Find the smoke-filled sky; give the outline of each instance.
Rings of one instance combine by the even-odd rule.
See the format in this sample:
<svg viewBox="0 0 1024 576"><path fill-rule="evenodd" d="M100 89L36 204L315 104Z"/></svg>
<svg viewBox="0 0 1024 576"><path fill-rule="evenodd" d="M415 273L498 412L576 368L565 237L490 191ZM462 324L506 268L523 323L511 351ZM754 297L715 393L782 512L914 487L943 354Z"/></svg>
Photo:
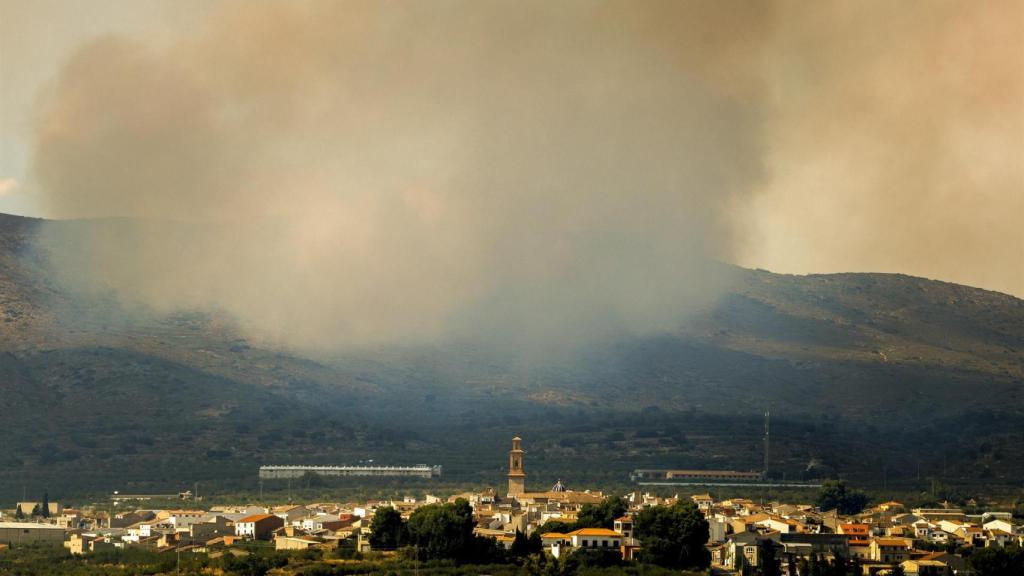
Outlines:
<svg viewBox="0 0 1024 576"><path fill-rule="evenodd" d="M561 337L667 329L689 310L708 304L721 286L707 257L784 272L889 271L932 277L1024 295L1024 4L1017 1L955 2L490 1L486 0L273 2L0 1L0 210L64 219L126 216L148 223L97 235L64 256L69 272L159 308L211 305L234 314L256 334L300 347L432 339L445 334L504 334L523 342L541 333Z"/></svg>

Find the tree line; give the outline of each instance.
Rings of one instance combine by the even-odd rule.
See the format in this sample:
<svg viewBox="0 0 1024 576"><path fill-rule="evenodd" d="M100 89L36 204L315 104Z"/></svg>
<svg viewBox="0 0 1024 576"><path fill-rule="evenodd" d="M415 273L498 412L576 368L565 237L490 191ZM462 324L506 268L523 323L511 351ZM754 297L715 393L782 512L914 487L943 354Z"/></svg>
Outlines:
<svg viewBox="0 0 1024 576"><path fill-rule="evenodd" d="M474 534L473 508L462 498L453 503L428 505L416 509L406 521L398 511L390 507L378 508L373 517L369 541L374 550L398 550L404 557L421 561L444 560L473 564L510 563L528 564L542 572L559 574L572 573L576 565L615 566L623 563L619 550L576 550L558 562L544 553L540 534L551 532L567 533L580 528L612 528L615 519L626 513L626 504L621 498L611 497L600 503L582 506L575 523L549 521L528 536L517 530L511 547L507 550L494 539ZM708 523L692 502L680 501L670 506L647 507L633 517L634 533L641 545L638 562L676 569L703 569L710 565L710 556L704 546L709 536Z"/></svg>

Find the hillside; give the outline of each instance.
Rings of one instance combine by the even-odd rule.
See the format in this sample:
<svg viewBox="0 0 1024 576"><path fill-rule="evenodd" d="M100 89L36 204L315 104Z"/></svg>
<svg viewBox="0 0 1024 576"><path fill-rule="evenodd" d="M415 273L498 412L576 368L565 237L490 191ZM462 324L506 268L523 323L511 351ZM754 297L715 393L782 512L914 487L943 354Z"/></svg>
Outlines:
<svg viewBox="0 0 1024 576"><path fill-rule="evenodd" d="M784 275L728 267L732 287L713 307L687 320L676 333L616 341L565 360L525 366L464 343L431 348L383 350L312 359L249 343L228 318L211 311L183 311L168 315L124 307L108 294L84 299L62 289L35 240L43 226L99 226L103 223L55 223L0 214L0 416L11 433L0 449L0 498L20 494L22 485L45 485L61 494L179 487L198 480L225 489L254 488L256 466L269 461L339 462L370 458L397 463L442 463L451 481L492 481L499 476L507 437L519 433L530 442L531 457L541 479L558 477L616 484L630 468L659 465L759 468L761 415L768 408L776 417L775 467L794 478L812 461L869 484L886 468L889 481L918 482L930 477L996 484L1019 483L1024 465L1011 455L1024 449L1024 301L1007 295L941 282L891 274Z"/></svg>

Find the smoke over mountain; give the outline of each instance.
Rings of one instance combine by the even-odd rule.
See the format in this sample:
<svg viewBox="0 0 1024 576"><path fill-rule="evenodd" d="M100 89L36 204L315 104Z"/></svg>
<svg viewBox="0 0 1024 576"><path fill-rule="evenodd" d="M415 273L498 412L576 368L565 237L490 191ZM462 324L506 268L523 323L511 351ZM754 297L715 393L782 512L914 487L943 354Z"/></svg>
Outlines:
<svg viewBox="0 0 1024 576"><path fill-rule="evenodd" d="M80 49L64 68L41 118L35 167L48 215L65 218L123 216L152 222L120 225L76 243L60 266L72 277L161 308L211 306L228 311L257 334L301 347L431 339L452 332L530 339L670 328L686 308L705 301L714 282L704 258L727 254L731 241L727 212L758 171L752 111L685 65L694 55L680 56L647 28L663 26L655 14L622 12L624 5L472 2L402 3L367 2L239 5L216 16L205 31L161 51L127 39L104 38Z"/></svg>
<svg viewBox="0 0 1024 576"><path fill-rule="evenodd" d="M764 63L765 92L766 174L753 203L760 232L749 240L741 261L779 271L814 272L867 271L903 272L1024 295L1024 228L1019 224L1024 202L1024 4L1011 0L990 2L841 2L780 4Z"/></svg>
<svg viewBox="0 0 1024 576"><path fill-rule="evenodd" d="M987 18L992 3L965 17L949 6L938 6L931 19L914 19L914 9L880 4L845 18L845 5L696 2L386 2L230 3L165 46L121 37L103 37L74 52L41 103L33 168L46 216L61 218L130 217L84 236L72 227L53 227L47 245L67 282L87 291L112 290L125 300L166 310L206 307L230 312L253 336L303 350L427 341L450 336L501 340L544 347L558 341L671 329L687 312L711 303L723 280L707 259L734 259L761 252L785 267L789 253L816 254L814 241L779 252L779 242L756 245L749 204L792 224L819 198L820 182L841 187L866 207L883 198L904 211L923 193L969 198L974 185L929 187L914 180L924 173L932 184L950 174L997 184L994 196L1018 189L1020 168L964 145L982 143L989 152L1020 140L990 117L966 117L958 129L929 130L942 115L984 99L996 111L1019 105L1020 84L982 86L951 99L953 108L918 106L933 86L920 78L893 78L930 61L929 45L948 45L955 72L975 63L997 69L1009 58L997 50L974 57L956 56L956 35L1002 24ZM870 262L861 256L883 239L851 239L829 243L838 262ZM879 217L860 209L844 232L861 237ZM992 169L965 173L944 166L980 154ZM879 17L888 18L872 47L857 42ZM903 240L921 231L914 223L880 234ZM898 100L890 115L872 115L870 108ZM911 44L892 65L888 48ZM1015 238L998 215L993 230ZM849 156L836 139L865 153ZM836 150L856 165L836 165ZM829 211L823 227L846 215ZM992 282L1024 286L1008 275ZM953 77L944 81L959 88L969 79Z"/></svg>

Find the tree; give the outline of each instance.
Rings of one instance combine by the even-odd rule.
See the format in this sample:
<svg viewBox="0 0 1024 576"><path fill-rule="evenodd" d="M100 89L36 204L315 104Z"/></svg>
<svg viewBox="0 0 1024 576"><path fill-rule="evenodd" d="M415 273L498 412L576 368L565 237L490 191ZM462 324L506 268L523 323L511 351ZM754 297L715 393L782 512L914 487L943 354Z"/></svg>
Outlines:
<svg viewBox="0 0 1024 576"><path fill-rule="evenodd" d="M1016 503L1012 513L1014 518L1019 519L1024 519L1024 500L1018 500Z"/></svg>
<svg viewBox="0 0 1024 576"><path fill-rule="evenodd" d="M22 510L20 505L19 504L16 508L15 513L15 518L19 520L21 520L25 518L25 516Z"/></svg>
<svg viewBox="0 0 1024 576"><path fill-rule="evenodd" d="M464 551L463 561L478 564L496 564L505 563L509 561L508 555L503 547L498 544L496 539L489 537L475 535L470 542L470 548Z"/></svg>
<svg viewBox="0 0 1024 576"><path fill-rule="evenodd" d="M709 525L692 501L679 501L670 507L658 506L643 509L636 517L634 523L635 536L641 541L641 560L671 568L707 568L710 564L710 555L704 546L709 537Z"/></svg>
<svg viewBox="0 0 1024 576"><path fill-rule="evenodd" d="M31 514L32 517L37 517L41 515L41 511L40 506L37 502L33 508Z"/></svg>
<svg viewBox="0 0 1024 576"><path fill-rule="evenodd" d="M627 508L626 504L622 498L617 496L613 496L605 499L600 504L586 504L582 506L578 514L574 529L587 528L605 528L609 529L613 528L614 520L620 517L626 512Z"/></svg>
<svg viewBox="0 0 1024 576"><path fill-rule="evenodd" d="M528 549L530 554L543 554L543 544L541 536L536 530L530 536L528 540Z"/></svg>
<svg viewBox="0 0 1024 576"><path fill-rule="evenodd" d="M525 558L537 554L543 553L543 544L540 535L536 530L528 537L522 532L517 529L515 535L512 545L509 552L512 557L519 558Z"/></svg>
<svg viewBox="0 0 1024 576"><path fill-rule="evenodd" d="M835 576L846 576L850 571L850 564L847 558L839 552L835 552L831 564L831 574Z"/></svg>
<svg viewBox="0 0 1024 576"><path fill-rule="evenodd" d="M412 514L407 525L410 544L416 547L418 557L425 560L446 559L461 561L476 555L478 545L473 533L474 523L472 509L466 500L458 499L454 504L434 504L421 507Z"/></svg>
<svg viewBox="0 0 1024 576"><path fill-rule="evenodd" d="M820 489L817 499L817 505L821 511L836 510L841 514L848 515L857 514L865 508L868 502L868 496L862 492L848 489L845 481L839 480L826 480Z"/></svg>
<svg viewBox="0 0 1024 576"><path fill-rule="evenodd" d="M558 533L565 534L574 530L573 524L568 523L556 520L548 520L534 532L540 535L553 532Z"/></svg>
<svg viewBox="0 0 1024 576"><path fill-rule="evenodd" d="M858 576L863 573L862 560L857 556L853 556L850 563L851 565L850 569L850 573Z"/></svg>
<svg viewBox="0 0 1024 576"><path fill-rule="evenodd" d="M380 550L395 550L405 545L408 540L406 526L399 512L390 506L376 509L373 517L371 533L369 537L369 541L372 548Z"/></svg>
<svg viewBox="0 0 1024 576"><path fill-rule="evenodd" d="M1024 549L1017 546L1008 546L1001 548L989 547L975 550L970 556L969 561L978 576L1007 576L1024 574Z"/></svg>
<svg viewBox="0 0 1024 576"><path fill-rule="evenodd" d="M758 539L757 545L758 547L758 561L761 576L780 576L780 569L779 562L776 556L776 549L774 541L768 538Z"/></svg>
<svg viewBox="0 0 1024 576"><path fill-rule="evenodd" d="M582 568L605 568L619 566L623 563L621 553L618 549L612 548L595 548L593 549L581 549L571 554L577 567Z"/></svg>
<svg viewBox="0 0 1024 576"><path fill-rule="evenodd" d="M510 549L511 556L522 558L529 555L529 542L525 534L516 528L514 539Z"/></svg>
<svg viewBox="0 0 1024 576"><path fill-rule="evenodd" d="M44 518L49 518L49 503L48 492L44 490L44 494L41 506L41 513Z"/></svg>

